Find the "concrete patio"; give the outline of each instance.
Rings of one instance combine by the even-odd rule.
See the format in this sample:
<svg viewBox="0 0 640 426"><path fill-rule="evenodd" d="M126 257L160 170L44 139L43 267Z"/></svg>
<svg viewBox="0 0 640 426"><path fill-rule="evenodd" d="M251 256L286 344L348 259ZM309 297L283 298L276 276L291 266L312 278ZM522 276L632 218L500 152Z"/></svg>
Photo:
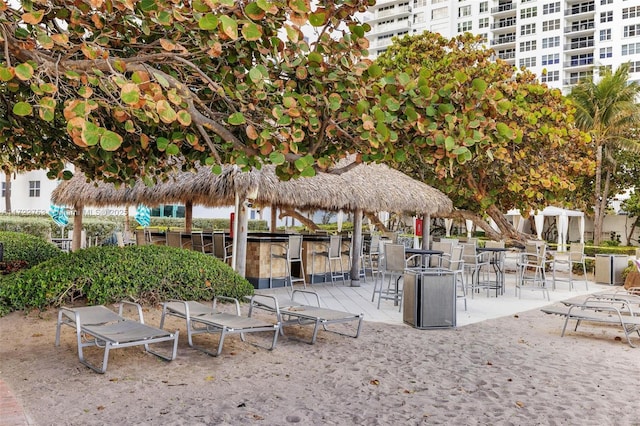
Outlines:
<svg viewBox="0 0 640 426"><path fill-rule="evenodd" d="M514 271L508 271L505 275L506 282L504 294L496 297L494 291L488 298L486 292L476 293L472 299L471 294L467 294L467 311L464 310L464 300L457 300L457 326L462 326L494 318L513 315L522 312L536 309L568 299L608 290L613 291L622 287L597 284L593 281L593 275L588 273L588 291L582 276L574 277L573 283L574 289L569 292L569 283L565 281L558 281L555 290L549 290L550 302L545 298L542 291L524 290L520 298L515 295L515 286L516 276ZM349 281L307 285L307 290L316 292L319 296L323 307L355 313L364 313L365 321L379 322L399 325L403 325L403 314L391 300L383 300L377 310L378 300L371 302L374 287L373 280L368 276L366 281L360 280L360 287L351 287ZM275 289L257 290L261 294L270 294L286 299L289 289L280 287ZM302 285L296 284L295 289L303 289ZM307 302L314 302L310 297Z"/></svg>

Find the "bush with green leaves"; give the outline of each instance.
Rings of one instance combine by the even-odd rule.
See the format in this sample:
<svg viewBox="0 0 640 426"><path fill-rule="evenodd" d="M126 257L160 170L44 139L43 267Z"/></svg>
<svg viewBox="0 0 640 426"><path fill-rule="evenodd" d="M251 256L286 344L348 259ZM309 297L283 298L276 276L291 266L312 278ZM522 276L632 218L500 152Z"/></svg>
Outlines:
<svg viewBox="0 0 640 426"><path fill-rule="evenodd" d="M8 232L0 231L0 241L3 245L4 250L4 255L3 260L8 262L13 261L26 261L29 267L34 266L49 259L56 258L65 254L55 245L50 242L43 239L29 234L17 232Z"/></svg>
<svg viewBox="0 0 640 426"><path fill-rule="evenodd" d="M53 222L50 217L41 217L25 216L6 214L0 214L0 231L15 232L29 234L40 237L44 239L48 239L51 232Z"/></svg>
<svg viewBox="0 0 640 426"><path fill-rule="evenodd" d="M172 299L195 300L211 300L214 295L239 298L253 294L253 286L219 259L194 251L164 246L146 246L110 247L95 247L71 253L65 256L10 275L0 277L0 312L62 305L82 298L89 304L104 304L126 299L149 305Z"/></svg>

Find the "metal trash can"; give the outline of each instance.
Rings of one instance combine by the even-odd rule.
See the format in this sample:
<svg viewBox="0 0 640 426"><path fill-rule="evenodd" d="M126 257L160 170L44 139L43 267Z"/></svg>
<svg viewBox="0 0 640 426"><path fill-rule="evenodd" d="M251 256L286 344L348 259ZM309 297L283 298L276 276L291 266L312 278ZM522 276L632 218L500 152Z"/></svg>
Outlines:
<svg viewBox="0 0 640 426"><path fill-rule="evenodd" d="M596 283L599 283L613 285L620 285L624 284L622 277L622 273L628 265L629 256L625 255L603 254L595 254L595 279Z"/></svg>
<svg viewBox="0 0 640 426"><path fill-rule="evenodd" d="M419 329L451 328L456 326L456 282L454 273L441 273L437 274L421 271L408 271L404 274L403 283L403 322Z"/></svg>

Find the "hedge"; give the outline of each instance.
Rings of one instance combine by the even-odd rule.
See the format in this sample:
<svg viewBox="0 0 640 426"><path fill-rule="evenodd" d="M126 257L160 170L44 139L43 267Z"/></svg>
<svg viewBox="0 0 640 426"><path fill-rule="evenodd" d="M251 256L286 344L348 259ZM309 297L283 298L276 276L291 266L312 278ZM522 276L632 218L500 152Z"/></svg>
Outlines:
<svg viewBox="0 0 640 426"><path fill-rule="evenodd" d="M40 264L32 268L0 277L0 313L5 314L10 311L34 308L56 307L82 298L89 304L100 304L113 303L123 299L133 300L145 304L154 304L171 299L196 300L210 300L216 295L240 298L253 294L253 286L224 263L214 257L194 251L164 246L130 246L123 248L110 246L85 249Z"/></svg>

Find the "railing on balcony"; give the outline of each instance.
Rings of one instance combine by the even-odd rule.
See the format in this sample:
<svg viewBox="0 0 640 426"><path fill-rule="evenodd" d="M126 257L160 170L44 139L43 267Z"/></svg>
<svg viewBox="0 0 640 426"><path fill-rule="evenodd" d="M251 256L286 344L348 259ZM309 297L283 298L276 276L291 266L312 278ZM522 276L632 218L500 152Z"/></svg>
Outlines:
<svg viewBox="0 0 640 426"><path fill-rule="evenodd" d="M509 35L509 36L497 38L491 41L491 45L495 46L509 43L513 43L517 40L515 35Z"/></svg>
<svg viewBox="0 0 640 426"><path fill-rule="evenodd" d="M593 2L589 2L591 3L586 3L575 5L574 5L570 8L566 10L565 11L565 16L569 16L586 13L594 12L595 10L595 6Z"/></svg>
<svg viewBox="0 0 640 426"><path fill-rule="evenodd" d="M565 51L566 50L575 50L580 49L593 48L595 44L594 39L590 39L588 40L574 41L566 44L563 46Z"/></svg>
<svg viewBox="0 0 640 426"><path fill-rule="evenodd" d="M492 29L499 29L508 28L512 27L516 25L516 20L514 19L509 19L505 20L501 20L497 22L492 23L490 27Z"/></svg>
<svg viewBox="0 0 640 426"><path fill-rule="evenodd" d="M590 58L586 58L572 59L564 63L564 67L568 68L569 67L577 67L584 66L593 65L594 61L593 57L588 57Z"/></svg>
<svg viewBox="0 0 640 426"><path fill-rule="evenodd" d="M582 31L594 30L595 26L595 25L594 21L588 21L590 22L586 22L575 24L573 24L565 28L565 33L577 32Z"/></svg>
<svg viewBox="0 0 640 426"><path fill-rule="evenodd" d="M500 4L499 6L491 8L491 13L496 14L494 13L499 13L509 11L515 9L515 4L513 3L503 3L505 4Z"/></svg>

